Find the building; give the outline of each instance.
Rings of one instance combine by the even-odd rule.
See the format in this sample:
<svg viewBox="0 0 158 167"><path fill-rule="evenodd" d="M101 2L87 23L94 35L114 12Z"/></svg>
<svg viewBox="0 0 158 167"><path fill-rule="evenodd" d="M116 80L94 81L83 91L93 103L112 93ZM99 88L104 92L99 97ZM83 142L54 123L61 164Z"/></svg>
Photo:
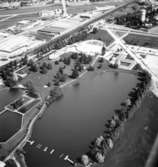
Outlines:
<svg viewBox="0 0 158 167"><path fill-rule="evenodd" d="M4 65L8 63L9 63L9 61L17 59L21 57L21 54L38 46L42 45L43 43L42 41L36 40L32 38L20 35L11 35L1 40L0 41L0 66Z"/></svg>
<svg viewBox="0 0 158 167"><path fill-rule="evenodd" d="M43 10L40 12L39 13L41 19L48 19L57 17L61 16L63 12L62 9L57 9L53 10Z"/></svg>

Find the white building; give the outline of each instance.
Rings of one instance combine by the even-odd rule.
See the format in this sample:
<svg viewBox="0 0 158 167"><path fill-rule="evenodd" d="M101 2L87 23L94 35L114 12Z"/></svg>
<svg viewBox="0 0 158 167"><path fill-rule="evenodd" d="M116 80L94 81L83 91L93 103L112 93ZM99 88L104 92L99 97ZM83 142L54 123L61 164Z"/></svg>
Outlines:
<svg viewBox="0 0 158 167"><path fill-rule="evenodd" d="M6 38L2 38L4 39L0 40L0 66L1 66L8 63L9 61L19 58L19 55L25 52L43 44L43 42L38 40L35 40L31 38L25 36L19 35L11 35Z"/></svg>

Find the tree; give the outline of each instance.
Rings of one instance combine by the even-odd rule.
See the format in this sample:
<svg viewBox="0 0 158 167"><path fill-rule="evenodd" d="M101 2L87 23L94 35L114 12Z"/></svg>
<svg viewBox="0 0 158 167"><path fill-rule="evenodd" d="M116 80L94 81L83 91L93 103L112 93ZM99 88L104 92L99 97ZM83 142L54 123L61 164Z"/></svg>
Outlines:
<svg viewBox="0 0 158 167"><path fill-rule="evenodd" d="M21 60L23 65L26 65L28 62L28 58L26 54Z"/></svg>
<svg viewBox="0 0 158 167"><path fill-rule="evenodd" d="M71 59L77 59L78 55L77 53L72 53L71 55Z"/></svg>
<svg viewBox="0 0 158 167"><path fill-rule="evenodd" d="M6 163L5 167L17 167L17 166L14 160L12 159L10 159L6 161Z"/></svg>
<svg viewBox="0 0 158 167"><path fill-rule="evenodd" d="M63 60L64 64L66 65L70 65L71 61L70 57L65 57Z"/></svg>
<svg viewBox="0 0 158 167"><path fill-rule="evenodd" d="M34 61L31 59L30 59L27 64L27 66L31 66L30 67L34 64Z"/></svg>
<svg viewBox="0 0 158 167"><path fill-rule="evenodd" d="M10 88L12 88L16 85L17 85L18 80L16 80L18 79L14 77L14 73L11 74L13 75L8 75L5 80L4 83L4 84Z"/></svg>
<svg viewBox="0 0 158 167"><path fill-rule="evenodd" d="M43 62L42 66L43 68L47 68L48 66L49 65L45 62Z"/></svg>
<svg viewBox="0 0 158 167"><path fill-rule="evenodd" d="M48 71L46 67L42 67L40 71L41 74L46 74Z"/></svg>
<svg viewBox="0 0 158 167"><path fill-rule="evenodd" d="M72 73L70 77L74 79L78 77L79 75L78 71L74 69L73 68Z"/></svg>
<svg viewBox="0 0 158 167"><path fill-rule="evenodd" d="M103 63L104 62L104 58L102 57L101 56L98 60L99 63Z"/></svg>
<svg viewBox="0 0 158 167"><path fill-rule="evenodd" d="M36 63L35 65L34 61L30 66L30 71L37 72L38 71L38 67Z"/></svg>
<svg viewBox="0 0 158 167"><path fill-rule="evenodd" d="M103 163L105 159L105 156L99 152L97 152L96 155L96 159L99 163Z"/></svg>
<svg viewBox="0 0 158 167"><path fill-rule="evenodd" d="M85 154L83 156L82 154L81 161L84 166L87 166L88 165L90 161L88 156Z"/></svg>
<svg viewBox="0 0 158 167"><path fill-rule="evenodd" d="M55 87L56 86L59 86L60 84L59 80L56 79L54 82Z"/></svg>
<svg viewBox="0 0 158 167"><path fill-rule="evenodd" d="M104 140L103 136L100 136L99 138L98 136L95 142L98 147L101 147L101 145Z"/></svg>
<svg viewBox="0 0 158 167"><path fill-rule="evenodd" d="M55 63L55 65L58 65L59 63L60 62L56 60Z"/></svg>
<svg viewBox="0 0 158 167"><path fill-rule="evenodd" d="M118 115L120 121L123 121L124 119L124 114L122 110L121 109L117 109L114 111L116 115Z"/></svg>
<svg viewBox="0 0 158 167"><path fill-rule="evenodd" d="M95 34L98 32L98 29L95 27L94 26L92 33Z"/></svg>
<svg viewBox="0 0 158 167"><path fill-rule="evenodd" d="M50 63L47 64L47 69L50 70L52 69L52 64Z"/></svg>
<svg viewBox="0 0 158 167"><path fill-rule="evenodd" d="M27 91L28 95L32 97L37 98L38 97L37 92L32 82L33 81L29 81L25 84Z"/></svg>
<svg viewBox="0 0 158 167"><path fill-rule="evenodd" d="M55 100L56 100L61 97L63 96L63 95L62 91L60 87L56 86L56 87L53 88L55 89L50 90L50 97Z"/></svg>
<svg viewBox="0 0 158 167"><path fill-rule="evenodd" d="M104 45L102 48L102 57L104 55L106 50Z"/></svg>

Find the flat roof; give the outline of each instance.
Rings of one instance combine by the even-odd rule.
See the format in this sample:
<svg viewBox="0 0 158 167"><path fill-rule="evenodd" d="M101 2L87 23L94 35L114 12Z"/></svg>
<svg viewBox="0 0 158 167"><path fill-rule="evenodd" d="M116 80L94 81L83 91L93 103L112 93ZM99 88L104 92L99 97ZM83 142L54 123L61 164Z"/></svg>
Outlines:
<svg viewBox="0 0 158 167"><path fill-rule="evenodd" d="M8 52L12 52L22 47L26 46L28 42L28 38L23 36L11 36L7 38L0 43L0 51L6 52L10 53Z"/></svg>
<svg viewBox="0 0 158 167"><path fill-rule="evenodd" d="M35 41L34 39L34 41L28 37L24 36L20 36L14 35L12 36L11 36L2 41L1 40L0 47L0 51L3 52L8 53L12 53L22 48L25 48L30 46L36 42L38 42L37 40Z"/></svg>
<svg viewBox="0 0 158 167"><path fill-rule="evenodd" d="M43 32L52 33L59 33L65 31L65 28L61 27L53 26L46 26L48 27L44 27L44 28L39 30L39 32Z"/></svg>

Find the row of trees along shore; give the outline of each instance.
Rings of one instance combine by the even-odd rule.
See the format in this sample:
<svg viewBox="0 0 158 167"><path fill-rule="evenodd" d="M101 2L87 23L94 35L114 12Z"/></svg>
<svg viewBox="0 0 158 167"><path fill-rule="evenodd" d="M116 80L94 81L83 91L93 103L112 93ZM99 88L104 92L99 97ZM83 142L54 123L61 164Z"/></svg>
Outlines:
<svg viewBox="0 0 158 167"><path fill-rule="evenodd" d="M111 119L106 122L105 124L105 128L104 133L92 141L89 147L89 151L85 154L84 154L79 158L77 159L79 163L80 163L84 166L86 166L91 163L103 163L105 160L107 153L113 148L114 144L114 143L119 137L120 132L122 127L124 126L124 122L131 118L134 113L136 110L140 105L142 98L145 94L147 91L150 84L151 79L150 74L149 74L145 71L142 71L138 72L138 79L139 81L134 89L129 93L128 97L125 101L121 103L121 108L114 111L114 114Z"/></svg>

